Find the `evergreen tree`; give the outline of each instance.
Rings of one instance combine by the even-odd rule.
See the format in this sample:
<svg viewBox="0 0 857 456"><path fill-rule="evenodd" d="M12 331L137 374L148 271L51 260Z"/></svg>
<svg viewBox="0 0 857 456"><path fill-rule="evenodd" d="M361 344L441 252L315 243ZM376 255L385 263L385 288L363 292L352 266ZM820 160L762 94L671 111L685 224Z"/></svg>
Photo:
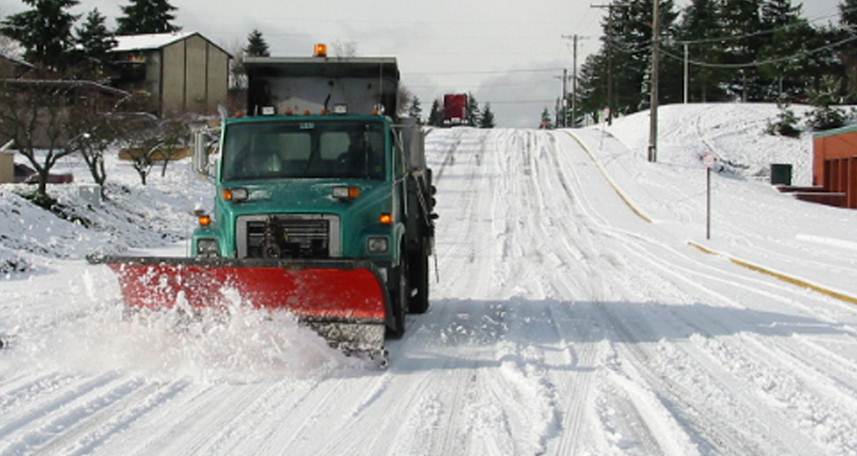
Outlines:
<svg viewBox="0 0 857 456"><path fill-rule="evenodd" d="M796 55L807 49L805 46L806 38L812 34L812 28L800 15L801 6L793 6L791 0L765 0L761 7L761 21L764 29L774 31L768 38L757 57L761 60L774 60ZM807 65L808 60L805 56L800 58L764 65L759 69L759 73L770 88L763 96L764 100L781 99L787 96L801 97L806 91L806 73L812 71Z"/></svg>
<svg viewBox="0 0 857 456"><path fill-rule="evenodd" d="M442 127L443 125L443 109L439 100L435 99L432 104L427 122L429 126Z"/></svg>
<svg viewBox="0 0 857 456"><path fill-rule="evenodd" d="M779 111L776 120L770 121L767 128L767 132L772 135L778 135L788 137L796 138L800 136L801 132L798 126L799 120L797 116L791 108L785 98L781 98L777 104Z"/></svg>
<svg viewBox="0 0 857 456"><path fill-rule="evenodd" d="M26 4L32 7L32 9L8 17L0 23L0 33L18 41L25 48L25 59L32 63L55 70L62 71L71 63L71 51L74 45L72 28L78 17L67 11L78 4L78 0L21 0Z"/></svg>
<svg viewBox="0 0 857 456"><path fill-rule="evenodd" d="M717 0L692 0L684 11L681 24L679 28L679 36L681 41L691 41L688 48L693 60L717 64L724 58L720 50L722 43L708 41L719 37L722 33L717 12ZM690 79L689 84L691 100L704 102L724 99L724 94L721 88L721 83L724 76L723 70L714 68L694 66L690 68ZM683 48L679 51L683 53Z"/></svg>
<svg viewBox="0 0 857 456"><path fill-rule="evenodd" d="M254 29L248 37L248 43L246 48L244 50L247 57L270 57L269 47L261 32L258 30Z"/></svg>
<svg viewBox="0 0 857 456"><path fill-rule="evenodd" d="M580 102L579 107L580 111L589 116L593 122L598 122L600 112L607 107L607 93L606 89L607 61L606 55L603 48L600 51L588 56L581 67L579 74L578 89Z"/></svg>
<svg viewBox="0 0 857 456"><path fill-rule="evenodd" d="M845 74L847 83L847 92L850 103L857 101L857 45L850 43L844 48L840 50L834 58L839 61L844 65L839 74ZM857 32L857 0L844 0L839 4L839 8L841 15L841 30L837 31L835 39L838 41L846 38ZM820 86L816 82L815 87ZM827 34L831 33L828 29Z"/></svg>
<svg viewBox="0 0 857 456"><path fill-rule="evenodd" d="M652 2L648 0L618 0L614 3L612 29L609 21L605 20L603 43L611 49L613 65L615 108L617 113L633 112L648 104L649 96L648 86L644 84L647 73L651 67L652 13ZM661 14L662 46L668 49L675 30L676 15L673 0L659 0ZM675 65L675 62L663 59L661 97L663 101L672 101L681 96L681 85L670 81L671 76L681 78L681 70L667 70L667 65Z"/></svg>
<svg viewBox="0 0 857 456"><path fill-rule="evenodd" d="M468 101L467 118L465 124L471 127L478 127L480 124L481 114L478 102L472 93L468 93Z"/></svg>
<svg viewBox="0 0 857 456"><path fill-rule="evenodd" d="M418 97L414 96L409 108L408 113L409 117L416 119L418 124L423 124L422 117L422 110L421 103Z"/></svg>
<svg viewBox="0 0 857 456"><path fill-rule="evenodd" d="M495 126L495 118L493 113L490 107L490 103L486 103L481 119L480 124L480 128L487 129L493 129Z"/></svg>
<svg viewBox="0 0 857 456"><path fill-rule="evenodd" d="M541 115L539 126L540 129L553 129L552 117L548 108L545 107Z"/></svg>
<svg viewBox="0 0 857 456"><path fill-rule="evenodd" d="M762 29L762 25L760 13L760 2L756 0L721 0L719 4L718 13L723 28L732 39L724 42L723 47L725 54L725 63L734 64L745 64L757 61L760 49L767 38L763 35L747 37L746 35L755 33ZM728 85L729 92L734 96L746 101L762 99L763 88L756 68L740 68L733 72Z"/></svg>
<svg viewBox="0 0 857 456"><path fill-rule="evenodd" d="M95 76L99 76L99 73L103 72L104 65L108 63L109 51L116 46L117 42L112 33L106 28L106 17L95 8L87 15L83 26L76 29L77 38L76 40L82 54L88 61L87 65L87 70Z"/></svg>
<svg viewBox="0 0 857 456"><path fill-rule="evenodd" d="M828 76L822 82L820 88L810 91L811 102L814 108L811 112L807 114L807 125L814 131L820 131L839 128L844 126L847 120L846 113L841 109L835 106L838 101L838 93L841 85L840 81Z"/></svg>
<svg viewBox="0 0 857 456"><path fill-rule="evenodd" d="M761 6L760 17L762 24L766 29L792 26L800 17L801 9L801 5L793 5L791 0L763 0Z"/></svg>
<svg viewBox="0 0 857 456"><path fill-rule="evenodd" d="M121 8L124 15L117 19L118 26L117 34L121 35L144 34L167 33L180 31L181 27L177 26L172 23L176 17L172 14L178 9L171 5L168 0L130 0L130 4Z"/></svg>
<svg viewBox="0 0 857 456"><path fill-rule="evenodd" d="M857 27L857 0L844 0L839 4L839 8L841 15L841 20L844 25L850 27Z"/></svg>

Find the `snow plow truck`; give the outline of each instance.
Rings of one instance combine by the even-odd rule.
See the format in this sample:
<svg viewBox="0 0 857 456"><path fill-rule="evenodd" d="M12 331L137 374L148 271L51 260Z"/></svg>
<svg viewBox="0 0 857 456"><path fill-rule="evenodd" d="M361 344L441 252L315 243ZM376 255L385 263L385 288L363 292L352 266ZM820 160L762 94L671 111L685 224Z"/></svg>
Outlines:
<svg viewBox="0 0 857 456"><path fill-rule="evenodd" d="M213 214L198 213L199 227L193 234L189 258L152 258L98 257L90 261L107 265L117 274L126 306L132 309L172 309L180 305L195 311L224 305L235 296L261 310L290 312L344 353L365 355L386 365L385 337L400 337L405 331L405 313L425 313L429 306L429 257L433 253L436 214L432 173L425 161L423 132L414 121L396 117L400 75L395 58L327 58L324 46L317 46L314 58L247 58L248 85L247 117L224 119L219 138L219 157L213 170L216 193ZM194 161L208 163L208 157L199 158L199 146Z"/></svg>

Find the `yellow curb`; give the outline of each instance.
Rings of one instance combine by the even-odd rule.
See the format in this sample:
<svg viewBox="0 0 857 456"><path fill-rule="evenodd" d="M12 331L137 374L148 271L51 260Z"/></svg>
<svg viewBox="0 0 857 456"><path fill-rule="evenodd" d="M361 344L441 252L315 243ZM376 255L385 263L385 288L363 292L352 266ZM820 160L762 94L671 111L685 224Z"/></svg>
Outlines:
<svg viewBox="0 0 857 456"><path fill-rule="evenodd" d="M690 246L702 252L710 255L722 257L728 259L731 263L752 271L775 278L786 283L813 291L826 296L845 302L853 304L857 304L857 298L842 292L836 291L824 286L783 273L772 270L760 265L725 254L718 252L693 241L687 241Z"/></svg>
<svg viewBox="0 0 857 456"><path fill-rule="evenodd" d="M639 217L646 222L651 224L654 221L648 216L635 204L631 200L612 178L588 147L579 137L571 132L564 131L581 146L593 162L599 169L602 174L623 202Z"/></svg>

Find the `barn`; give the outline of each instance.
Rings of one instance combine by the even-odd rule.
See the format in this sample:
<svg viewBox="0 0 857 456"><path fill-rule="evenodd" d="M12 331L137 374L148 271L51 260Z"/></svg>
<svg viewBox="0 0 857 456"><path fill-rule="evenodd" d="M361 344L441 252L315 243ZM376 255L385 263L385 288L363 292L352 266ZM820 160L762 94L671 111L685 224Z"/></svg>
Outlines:
<svg viewBox="0 0 857 456"><path fill-rule="evenodd" d="M155 105L152 109L160 115L192 113L207 115L216 113L219 105L225 105L227 101L230 54L211 40L196 32L171 33L117 36L117 46L111 51L117 72L111 85L129 92L145 91L151 95Z"/></svg>

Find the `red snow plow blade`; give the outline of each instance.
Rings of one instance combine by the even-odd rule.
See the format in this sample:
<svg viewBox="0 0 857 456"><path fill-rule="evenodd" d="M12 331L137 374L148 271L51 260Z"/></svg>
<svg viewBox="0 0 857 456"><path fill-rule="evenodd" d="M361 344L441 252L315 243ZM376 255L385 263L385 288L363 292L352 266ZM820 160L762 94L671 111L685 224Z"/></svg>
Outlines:
<svg viewBox="0 0 857 456"><path fill-rule="evenodd" d="M355 261L301 261L98 257L90 259L90 263L108 265L117 275L125 304L131 309L150 310L170 309L180 306L198 311L214 308L226 309L237 295L242 302L259 309L291 312L301 321L314 329L332 345L347 352L374 352L382 350L388 311L388 298L386 289L376 267L371 262Z"/></svg>

